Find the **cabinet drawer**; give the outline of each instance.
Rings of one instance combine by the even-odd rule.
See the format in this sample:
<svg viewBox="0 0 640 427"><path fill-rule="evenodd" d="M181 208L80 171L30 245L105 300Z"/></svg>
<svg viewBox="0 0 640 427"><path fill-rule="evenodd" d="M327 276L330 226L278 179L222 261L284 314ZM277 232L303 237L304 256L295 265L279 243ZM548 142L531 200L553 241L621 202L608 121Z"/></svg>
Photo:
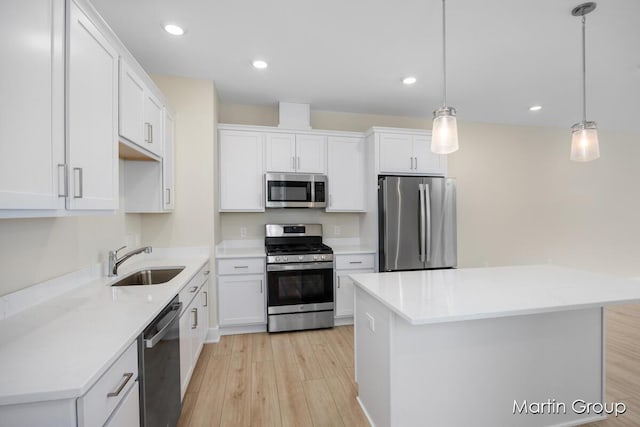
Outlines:
<svg viewBox="0 0 640 427"><path fill-rule="evenodd" d="M265 270L264 264L265 260L262 258L240 258L236 259L224 259L218 260L218 268L217 275L242 274L263 274Z"/></svg>
<svg viewBox="0 0 640 427"><path fill-rule="evenodd" d="M348 270L373 269L375 264L374 260L375 254L356 254L354 255L337 255L335 259L336 261L336 269L339 270L350 269Z"/></svg>
<svg viewBox="0 0 640 427"><path fill-rule="evenodd" d="M181 313L183 313L192 300L198 292L201 286L205 283L209 276L210 272L209 263L208 263L203 266L193 278L185 285L179 293L179 301L183 304Z"/></svg>
<svg viewBox="0 0 640 427"><path fill-rule="evenodd" d="M78 399L78 427L84 427L103 426L105 422L124 397L126 396L130 388L134 386L138 377L138 362L137 343L135 340L129 347L90 389L85 395Z"/></svg>

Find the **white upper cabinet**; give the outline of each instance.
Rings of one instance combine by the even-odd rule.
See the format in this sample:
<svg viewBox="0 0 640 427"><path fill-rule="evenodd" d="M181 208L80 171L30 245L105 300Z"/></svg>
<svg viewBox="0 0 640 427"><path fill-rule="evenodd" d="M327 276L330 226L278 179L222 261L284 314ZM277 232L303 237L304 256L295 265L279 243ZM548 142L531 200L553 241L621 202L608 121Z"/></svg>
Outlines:
<svg viewBox="0 0 640 427"><path fill-rule="evenodd" d="M379 154L379 169L381 173L398 173L440 175L446 175L446 160L445 156L432 153L430 149L431 135L424 132L408 133L392 133L386 132L378 134Z"/></svg>
<svg viewBox="0 0 640 427"><path fill-rule="evenodd" d="M161 157L163 144L162 123L163 105L153 94L134 70L123 60L120 64L119 122L119 133L121 137Z"/></svg>
<svg viewBox="0 0 640 427"><path fill-rule="evenodd" d="M164 132L164 136L163 140L164 144L163 155L163 198L164 210L171 210L175 209L175 124L175 120L172 114L165 109L163 126Z"/></svg>
<svg viewBox="0 0 640 427"><path fill-rule="evenodd" d="M100 209L118 209L118 138L117 134L118 70L118 53L86 15L78 8L74 2L70 2L68 35L67 106L67 156L69 172L69 195L66 208L87 210Z"/></svg>
<svg viewBox="0 0 640 427"><path fill-rule="evenodd" d="M263 157L263 134L258 132L251 132L228 130L219 130L219 161L220 211L264 211L264 180Z"/></svg>
<svg viewBox="0 0 640 427"><path fill-rule="evenodd" d="M64 209L65 180L64 137L64 1L41 0L21 1L0 1L0 55L4 58L0 83L0 183L0 210L18 209L29 210L49 210Z"/></svg>
<svg viewBox="0 0 640 427"><path fill-rule="evenodd" d="M279 172L288 173L292 172L303 173L326 173L326 137L322 135L310 135L302 134L298 135L283 133L268 133L265 135L266 141L266 172Z"/></svg>
<svg viewBox="0 0 640 427"><path fill-rule="evenodd" d="M365 138L329 136L327 141L328 171L328 198L327 211L366 211L365 198L366 191L365 184Z"/></svg>

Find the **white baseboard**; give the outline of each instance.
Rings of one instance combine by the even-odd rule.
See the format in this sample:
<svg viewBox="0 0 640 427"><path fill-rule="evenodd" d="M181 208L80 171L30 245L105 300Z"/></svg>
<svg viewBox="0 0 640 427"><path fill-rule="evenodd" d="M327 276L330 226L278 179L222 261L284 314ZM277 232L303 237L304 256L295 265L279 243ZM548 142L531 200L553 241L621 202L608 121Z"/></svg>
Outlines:
<svg viewBox="0 0 640 427"><path fill-rule="evenodd" d="M219 342L220 338L220 332L219 327L215 326L217 327L209 328L207 332L204 343L215 343Z"/></svg>
<svg viewBox="0 0 640 427"><path fill-rule="evenodd" d="M226 335L230 335L250 333L267 332L267 324L259 324L257 325L236 326L220 327L219 336Z"/></svg>
<svg viewBox="0 0 640 427"><path fill-rule="evenodd" d="M375 425L372 420L369 414L361 401L359 396L357 396L356 399L366 418L370 425L370 426L375 427Z"/></svg>
<svg viewBox="0 0 640 427"><path fill-rule="evenodd" d="M354 325L354 320L352 316L350 317L344 317L334 318L334 326Z"/></svg>

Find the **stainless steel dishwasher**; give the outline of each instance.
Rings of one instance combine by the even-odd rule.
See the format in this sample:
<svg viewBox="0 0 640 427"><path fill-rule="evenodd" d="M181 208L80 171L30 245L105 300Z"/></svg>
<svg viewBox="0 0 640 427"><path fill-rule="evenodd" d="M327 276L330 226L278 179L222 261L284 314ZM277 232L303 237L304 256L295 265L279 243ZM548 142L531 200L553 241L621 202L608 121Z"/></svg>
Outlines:
<svg viewBox="0 0 640 427"><path fill-rule="evenodd" d="M140 336L138 340L139 355L140 389L140 407L141 427L173 427L177 425L181 410L180 381L179 315L182 305L176 296L151 323Z"/></svg>

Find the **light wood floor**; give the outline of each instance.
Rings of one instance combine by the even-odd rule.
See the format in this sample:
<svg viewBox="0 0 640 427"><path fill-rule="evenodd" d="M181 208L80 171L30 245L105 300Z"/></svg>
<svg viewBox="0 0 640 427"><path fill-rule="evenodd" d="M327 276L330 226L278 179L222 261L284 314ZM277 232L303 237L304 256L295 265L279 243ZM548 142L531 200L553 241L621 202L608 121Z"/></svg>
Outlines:
<svg viewBox="0 0 640 427"><path fill-rule="evenodd" d="M356 393L353 371L353 326L343 326L327 330L272 334L250 334L221 337L220 343L205 345L195 370L184 401L179 426L368 426L367 422L355 399ZM606 402L625 402L628 412L618 417L587 425L591 427L640 427L640 305L627 305L606 309Z"/></svg>
<svg viewBox="0 0 640 427"><path fill-rule="evenodd" d="M179 426L369 426L356 400L356 386L354 382L353 343L353 326L342 326L331 329L288 333L269 334L265 333L223 336L219 343L205 345L197 364L184 400Z"/></svg>

